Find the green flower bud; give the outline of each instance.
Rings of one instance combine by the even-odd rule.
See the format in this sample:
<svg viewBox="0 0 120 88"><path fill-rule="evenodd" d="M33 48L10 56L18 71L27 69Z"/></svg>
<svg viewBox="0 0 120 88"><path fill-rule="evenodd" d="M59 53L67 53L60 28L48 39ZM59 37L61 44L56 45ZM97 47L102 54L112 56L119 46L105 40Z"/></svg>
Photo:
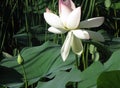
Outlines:
<svg viewBox="0 0 120 88"><path fill-rule="evenodd" d="M21 55L19 53L18 56L17 60L18 64L22 64L24 61Z"/></svg>

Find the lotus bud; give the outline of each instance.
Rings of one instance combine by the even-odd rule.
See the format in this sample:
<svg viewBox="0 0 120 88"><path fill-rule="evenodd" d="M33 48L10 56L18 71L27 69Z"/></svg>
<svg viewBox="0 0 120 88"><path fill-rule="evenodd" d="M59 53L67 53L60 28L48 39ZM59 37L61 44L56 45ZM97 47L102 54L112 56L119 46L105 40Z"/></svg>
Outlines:
<svg viewBox="0 0 120 88"><path fill-rule="evenodd" d="M23 64L24 60L20 54L18 54L18 56L17 60L18 64Z"/></svg>

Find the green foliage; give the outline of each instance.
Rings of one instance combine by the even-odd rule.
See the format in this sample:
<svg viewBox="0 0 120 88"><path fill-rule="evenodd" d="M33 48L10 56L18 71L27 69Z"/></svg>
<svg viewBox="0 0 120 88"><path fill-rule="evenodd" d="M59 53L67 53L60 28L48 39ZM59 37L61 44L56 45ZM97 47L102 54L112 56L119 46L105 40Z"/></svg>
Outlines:
<svg viewBox="0 0 120 88"><path fill-rule="evenodd" d="M76 67L72 67L70 71L70 72L63 71L59 71L55 73L55 77L51 80L47 82L39 82L37 87L35 88L49 88L47 87L54 88L65 88L65 85L69 82L75 82L82 81L80 77L81 76L81 72L79 70L78 71Z"/></svg>
<svg viewBox="0 0 120 88"><path fill-rule="evenodd" d="M106 8L109 8L111 5L111 0L105 0L105 4L104 2Z"/></svg>
<svg viewBox="0 0 120 88"><path fill-rule="evenodd" d="M44 43L45 41L49 40L53 40L54 35L48 33L47 31L48 25L47 27L45 20L44 22L43 13L44 13L46 8L48 7L49 8L54 12L58 12L58 1L52 0L53 1L43 0L25 0L23 1L19 0L13 1L15 0L7 0L5 1L0 1L1 2L0 11L1 9L0 21L1 25L0 23L0 52L4 51L11 54L12 55L16 55L15 52L16 48L18 50L20 50L26 46L31 46L40 45ZM97 16L103 16L105 17L105 21L103 26L101 26L110 36L114 37L119 36L119 15L116 14L119 14L119 1L117 0L113 1L109 0L92 0L86 1L88 0L83 0L79 1L75 0L74 3L75 1L76 6L82 6L82 20L86 20L85 19ZM98 28L94 29L97 30L101 30ZM107 9L109 7L109 10ZM107 8L105 7L107 6Z"/></svg>
<svg viewBox="0 0 120 88"><path fill-rule="evenodd" d="M89 49L91 54L92 54L92 60L97 61L99 60L99 52L98 52L96 47L95 46L91 44Z"/></svg>
<svg viewBox="0 0 120 88"><path fill-rule="evenodd" d="M119 70L115 70L113 71L103 72L99 77L97 83L97 88L119 88L120 87L119 82L120 84L120 71Z"/></svg>
<svg viewBox="0 0 120 88"><path fill-rule="evenodd" d="M120 50L119 50L115 52L114 52L111 57L104 65L104 67L107 72L105 72L101 73L99 77L98 76L97 84L97 88L110 88L108 87L113 88L119 88L120 86L119 85L120 79L119 74L120 76L120 67L119 60L120 62L119 56Z"/></svg>
<svg viewBox="0 0 120 88"><path fill-rule="evenodd" d="M113 38L112 41L111 41L108 43L111 51L113 51L113 52L119 49L120 49L120 38L119 37L117 38Z"/></svg>
<svg viewBox="0 0 120 88"><path fill-rule="evenodd" d="M81 77L82 77L82 81L80 83L79 81L78 88L82 88L80 87L85 88L94 88L92 87L96 86L96 81L100 73L103 72L103 65L99 62L95 62L85 70L83 71Z"/></svg>
<svg viewBox="0 0 120 88"><path fill-rule="evenodd" d="M34 37L34 33L31 32L33 26L37 26L38 25L42 27L39 27L40 32L41 30L46 30L46 26L42 20L43 20L43 15L42 15L45 10L47 6L47 1L45 0L23 0L25 1L19 0L8 0L4 1L0 1L1 5L0 6L1 15L0 13L0 52L4 51L9 53L13 55L15 54L13 53L15 52L11 51L17 48L17 50L22 50L20 49L26 46L31 46L34 41L33 42ZM37 43L41 44L43 44L41 43L39 43L37 39L36 38ZM46 33L42 31L41 34L42 34ZM19 38L17 37L14 36L19 36ZM45 41L41 39L42 41L43 42ZM20 40L24 40L23 42ZM40 28L43 27L45 28ZM26 43L24 42L27 41ZM20 36L21 34L21 38ZM24 35L25 34L27 35Z"/></svg>
<svg viewBox="0 0 120 88"><path fill-rule="evenodd" d="M90 29L91 30L97 31L102 33L105 39L105 42L98 42L90 40L85 41L83 40L84 49L84 53L78 60L80 66L76 69L75 57L72 52L70 54L66 62L62 61L60 53L61 45L66 35L55 35L48 32L47 30L49 26L48 26L43 17L43 14L47 8L51 9L53 12L58 13L58 0L5 0L1 0L0 11L0 88L18 88L22 87L26 84L25 80L25 73L26 76L29 88L87 88L111 88L111 87L115 88L119 88L119 75L120 66L119 62L120 62L119 56L120 52L120 14L120 1L118 0L73 0L77 7L81 5L82 9L82 15L81 20L83 20L94 17L99 16L105 16L105 23L98 28ZM21 65L17 63L17 59L18 51L19 51L25 62ZM85 66L83 66L82 62L85 62ZM51 42L45 42L47 41L53 41ZM24 75L23 67L25 71Z"/></svg>
<svg viewBox="0 0 120 88"><path fill-rule="evenodd" d="M23 65L24 65L27 78L28 82L29 85L34 83L41 79L43 77L48 74L50 74L54 72L62 70L66 70L72 67L70 66L73 66L74 61L74 59L75 61L74 56L72 53L69 57L67 61L63 63L63 62L60 55L60 46L57 45L50 42L47 42L41 46L34 47L30 48L26 48L21 51L21 56L23 57L24 61ZM0 68L1 72L4 72L0 75L1 81L0 79L0 84L8 86L12 88L12 87L17 85L18 87L20 82L20 85L22 82L22 85L24 81L23 76L23 72L22 67L21 65L17 63L17 57L12 58L14 59L10 58L12 59L5 59L0 63L2 67ZM8 76L8 72L10 72L9 74ZM12 81L10 80L13 79Z"/></svg>
<svg viewBox="0 0 120 88"><path fill-rule="evenodd" d="M52 43L51 42L47 42L41 46L34 47L30 48L26 48L21 51L21 54L24 60L24 64L27 80L29 85L38 82L37 88L46 88L50 87L55 88L57 87L58 88L62 87L63 88L70 82L78 82L78 87L86 88L86 87L90 88L94 86L95 87L96 85L98 76L103 72L108 71L115 70L119 70L119 58L118 58L120 50L116 51L111 57L104 65L98 61L95 62L85 70L82 72L75 68L74 65L75 58L72 52L66 62L63 63L59 52L60 50L60 46ZM11 88L16 86L18 87L23 86L24 83L22 66L17 63L17 57L12 58L14 59L5 59L1 61L0 71L2 72L0 76L1 80L0 79L0 84L7 86ZM50 79L48 80L45 79ZM54 55L53 53L54 51ZM32 68L32 72L31 70ZM8 73L9 71L9 75ZM12 78L12 82L11 80ZM60 81L57 81L58 80Z"/></svg>
<svg viewBox="0 0 120 88"><path fill-rule="evenodd" d="M120 2L112 4L112 6L111 7L115 9L120 10Z"/></svg>
<svg viewBox="0 0 120 88"><path fill-rule="evenodd" d="M120 61L119 57L120 49L116 51L115 51L110 58L104 65L106 70L108 71L113 70L120 70L120 64L117 63Z"/></svg>

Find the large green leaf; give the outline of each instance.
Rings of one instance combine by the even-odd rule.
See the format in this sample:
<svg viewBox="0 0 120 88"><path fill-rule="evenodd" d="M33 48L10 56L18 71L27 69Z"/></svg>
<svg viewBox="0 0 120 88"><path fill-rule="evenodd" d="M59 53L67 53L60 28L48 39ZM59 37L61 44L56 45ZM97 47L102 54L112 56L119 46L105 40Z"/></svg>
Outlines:
<svg viewBox="0 0 120 88"><path fill-rule="evenodd" d="M104 65L104 66L99 62L95 62L89 67L85 70L83 71L79 77L81 80L78 85L78 87L87 88L96 88L97 79L102 72L110 70L114 70L119 69L120 65L119 67L119 59L118 61L119 57L118 59L120 51L119 49L118 51L114 52L111 57ZM52 85L52 83L50 82L54 82L54 84L55 84L59 83L56 81L56 82L53 80L47 83L50 84L51 84L52 87L56 86L56 85ZM41 86L42 84L41 88L47 88L48 86L44 82L44 87L42 83ZM63 86L62 88L64 88ZM111 69L112 68L114 69ZM65 82L64 83L65 85Z"/></svg>
<svg viewBox="0 0 120 88"><path fill-rule="evenodd" d="M101 72L102 73L104 69L104 66L99 62L97 61L92 64L92 65L82 72L81 72L73 66L72 70L70 72L60 71L54 74L56 75L49 81L45 82L39 82L38 86L36 87L39 88L65 88L65 84L67 87L67 83L70 82L79 82L78 84L78 88L91 88L95 87L96 88L97 79Z"/></svg>
<svg viewBox="0 0 120 88"><path fill-rule="evenodd" d="M19 86L23 85L22 80L22 78L23 76L15 70L11 68L11 69L7 67L1 66L0 67L0 84L7 84L8 86L11 85L13 87ZM16 86L15 84L16 82ZM10 85L10 83L11 83L11 84ZM0 86L0 88L1 88L1 87Z"/></svg>
<svg viewBox="0 0 120 88"><path fill-rule="evenodd" d="M72 67L73 64L75 59L74 56L75 55L71 53L66 61L67 62L63 62L60 54L60 46L52 43L51 42L47 42L41 46L32 47L30 48L26 48L21 51L21 56L23 57L24 61L24 63L25 71L27 75L27 79L29 83L30 84L34 83L40 79L42 77L48 74L49 73L51 73L56 71L63 70L61 69L65 70L71 67ZM23 75L22 65L18 65L17 61L17 57L12 58L14 59L4 59L4 60L0 62L0 65L6 67L10 69L14 69L17 73ZM9 77L7 78L3 78L0 80L0 84L1 83L5 85L8 85L12 87L14 83L15 84L17 82L15 81L11 83L10 81L7 83L3 80L8 80L12 79ZM9 73L5 72L4 75L7 75ZM18 78L19 77L15 75L14 78ZM1 75L0 79L3 75ZM21 78L18 79L21 80Z"/></svg>
<svg viewBox="0 0 120 88"><path fill-rule="evenodd" d="M99 76L97 84L98 88L119 88L120 86L119 87L120 79L120 75L119 77L120 73L120 62L119 64L120 60L120 57L119 59L120 54L120 50L117 50L117 51L113 53L109 60L104 64L104 70L107 72L104 72Z"/></svg>
<svg viewBox="0 0 120 88"><path fill-rule="evenodd" d="M120 50L117 51L113 53L111 57L104 65L104 66L99 62L97 61L95 62L90 66L82 72L81 72L75 68L73 68L75 58L72 52L66 61L67 62L63 62L60 55L60 46L52 43L51 42L47 42L41 46L26 48L21 51L21 56L23 57L24 61L24 65L27 76L27 77L29 84L32 84L38 81L39 81L38 88L49 88L50 85L51 87L52 88L60 88L60 87L64 88L67 83L72 81L73 82L79 81L78 86L78 87L87 88L96 88L97 79L100 74L105 71L118 70L120 69L120 65L119 63L120 61L119 56ZM2 74L0 76L0 84L3 84L8 86L12 88L16 86L24 85L23 84L23 73L21 65L18 65L16 58L18 57L14 57L13 59L5 59L0 62L1 66L0 70ZM50 78L50 81L44 82L40 81L41 78L47 76ZM72 68L70 71L71 72L66 72L65 70L69 69ZM9 80L13 79L12 82ZM9 76L8 74L9 71ZM51 75L49 76L47 75ZM4 70L5 69L7 70ZM57 81L58 80L60 81ZM60 86L57 86L58 85Z"/></svg>
<svg viewBox="0 0 120 88"><path fill-rule="evenodd" d="M113 3L111 7L114 9L115 9L119 10L120 8L120 2L116 2L118 3Z"/></svg>
<svg viewBox="0 0 120 88"><path fill-rule="evenodd" d="M65 88L65 85L69 82L76 82L81 81L80 75L81 77L81 72L75 67L73 65L73 67L70 72L62 71L57 72L55 76L55 78L50 81L46 82L39 82L38 86L36 87L39 88Z"/></svg>
<svg viewBox="0 0 120 88"><path fill-rule="evenodd" d="M117 51L113 53L109 60L104 64L104 67L106 71L116 70L120 70L120 57L119 59L120 55L120 50L117 50Z"/></svg>
<svg viewBox="0 0 120 88"><path fill-rule="evenodd" d="M113 38L112 41L108 42L109 46L109 48L112 52L116 51L120 49L120 37L116 37L118 38Z"/></svg>
<svg viewBox="0 0 120 88"><path fill-rule="evenodd" d="M82 75L81 74L82 81L78 83L80 84L78 85L79 87L77 88L94 88L92 87L96 86L97 81L96 83L96 81L101 72L103 72L104 68L103 70L103 65L99 62L94 62L93 64L81 73Z"/></svg>
<svg viewBox="0 0 120 88"><path fill-rule="evenodd" d="M114 67L113 70L118 69L119 69L120 66L117 65L119 65L118 54L119 56L119 51L115 52L114 52L111 57L104 65L100 62L96 61L98 62L95 62L81 73L80 74L78 77L80 80L80 82L78 84L78 88L96 88L97 80L100 74L105 71L112 70L111 68ZM67 74L65 74L66 72L63 73L59 72L58 73L55 77L55 78L50 81L42 83L42 82L39 83L38 88L40 87L41 88L47 88L49 87L54 88L58 88L62 87L60 88L65 88L65 84L67 84L67 82L71 81L65 77L63 77ZM57 87L58 84L62 86L58 87L60 86ZM73 76L75 74L74 72ZM64 82L63 80L64 78ZM58 75L59 74L61 75ZM60 77L62 78L59 78ZM58 80L60 81L57 81Z"/></svg>
<svg viewBox="0 0 120 88"><path fill-rule="evenodd" d="M99 77L97 83L97 88L120 88L120 70L117 70L113 71L103 72Z"/></svg>

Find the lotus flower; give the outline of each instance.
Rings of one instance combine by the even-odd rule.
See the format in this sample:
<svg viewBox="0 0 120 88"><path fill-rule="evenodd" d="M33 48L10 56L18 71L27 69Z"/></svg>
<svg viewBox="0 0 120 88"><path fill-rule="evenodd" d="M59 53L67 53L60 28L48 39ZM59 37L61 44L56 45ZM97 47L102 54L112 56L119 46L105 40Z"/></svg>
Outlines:
<svg viewBox="0 0 120 88"><path fill-rule="evenodd" d="M83 47L82 44L81 39L93 39L99 41L104 41L104 40L103 36L99 33L88 30L84 30L83 28L88 28L97 27L101 26L104 21L104 17L97 17L85 20L80 22L81 16L81 7L75 7L75 5L72 0L59 0L59 15L54 14L53 12L48 9L46 11L44 14L44 17L46 21L51 27L48 28L48 31L56 34L62 34L68 32L68 33L65 40L63 45L61 49L61 55L64 62L67 58L69 54L71 47L72 49L72 51L76 54L80 56L83 51Z"/></svg>

